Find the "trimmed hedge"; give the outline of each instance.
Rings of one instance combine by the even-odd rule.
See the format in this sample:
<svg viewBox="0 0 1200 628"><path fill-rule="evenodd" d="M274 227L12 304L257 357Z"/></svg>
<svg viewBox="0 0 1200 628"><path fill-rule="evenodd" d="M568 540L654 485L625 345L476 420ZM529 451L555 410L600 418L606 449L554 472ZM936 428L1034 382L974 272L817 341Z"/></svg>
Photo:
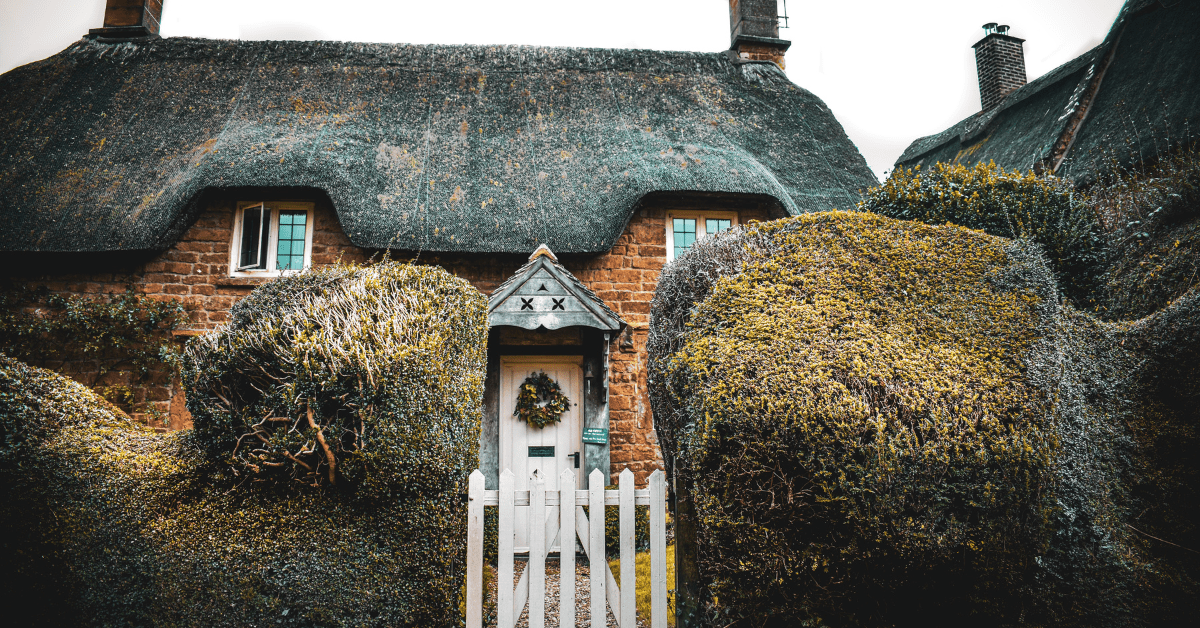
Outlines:
<svg viewBox="0 0 1200 628"><path fill-rule="evenodd" d="M345 266L279 279L238 304L230 326L188 347L189 406L202 429L159 435L137 426L77 383L6 358L0 360L0 422L5 448L0 454L0 528L4 541L2 570L17 582L3 593L9 605L47 625L239 626L457 626L465 541L465 479L477 456L486 327L485 297L465 282L435 268L382 264L365 268ZM264 387L264 399L281 400L274 414L295 413L312 397L322 405L318 423L338 448L337 483L295 481L290 470L254 474L229 444L268 401L253 401L243 386L260 372L291 379L290 393ZM247 402L243 415L211 402L215 390ZM289 373L278 365L303 355L305 369ZM358 426L359 442L349 440L346 426ZM329 394L344 395L345 406L335 407ZM267 439L288 443L286 432ZM320 345L330 352L303 351Z"/></svg>
<svg viewBox="0 0 1200 628"><path fill-rule="evenodd" d="M881 186L868 190L858 208L893 218L918 221L933 225L954 224L1013 239L1026 238L1041 245L1063 293L1079 306L1089 306L1094 302L1102 274L1108 264L1108 253L1101 225L1086 196L1075 191L1071 182L1048 175L1008 171L991 163L969 166L939 163L927 169L897 169Z"/></svg>
<svg viewBox="0 0 1200 628"><path fill-rule="evenodd" d="M652 306L650 341L651 399L664 458L681 491L693 499L693 521L677 521L681 535L694 526L701 610L714 625L808 625L859 626L935 624L1133 625L1151 616L1166 620L1187 616L1180 601L1195 595L1185 567L1160 561L1146 538L1128 527L1141 505L1133 488L1139 463L1128 424L1149 404L1136 347L1145 333L1096 321L1058 303L1056 282L1037 246L953 226L936 227L863 213L832 212L754 225L705 240L664 270Z"/></svg>

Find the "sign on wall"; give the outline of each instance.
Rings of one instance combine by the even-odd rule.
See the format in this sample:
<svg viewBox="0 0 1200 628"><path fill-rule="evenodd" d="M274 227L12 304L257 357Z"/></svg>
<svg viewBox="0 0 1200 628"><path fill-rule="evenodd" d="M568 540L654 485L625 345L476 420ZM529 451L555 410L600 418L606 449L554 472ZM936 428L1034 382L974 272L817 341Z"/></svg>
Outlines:
<svg viewBox="0 0 1200 628"><path fill-rule="evenodd" d="M608 428L584 428L582 439L584 443L593 444L607 444L608 440Z"/></svg>

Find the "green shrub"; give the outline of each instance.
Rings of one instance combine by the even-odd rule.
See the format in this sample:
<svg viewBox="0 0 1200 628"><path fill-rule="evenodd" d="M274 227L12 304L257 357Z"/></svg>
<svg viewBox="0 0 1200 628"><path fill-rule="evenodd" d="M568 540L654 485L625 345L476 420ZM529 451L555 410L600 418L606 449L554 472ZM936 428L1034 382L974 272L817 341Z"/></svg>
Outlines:
<svg viewBox="0 0 1200 628"><path fill-rule="evenodd" d="M280 357L264 348L278 346L246 332L256 318L290 322L267 328L319 336L329 311L349 306L336 298L358 289L358 304L382 322L373 338L362 337L354 360L336 362L311 355L308 363L332 388L341 385L329 366L388 379L345 399L374 401L360 449L398 454L421 448L440 451L441 458L414 451L412 457L383 463L368 460L332 485L251 472L233 458L203 393L192 401L193 411L207 412L208 429L157 435L106 409L106 404L77 383L6 358L0 359L0 424L6 449L0 451L0 569L16 583L0 593L8 608L20 608L29 623L69 626L451 626L459 624L465 541L465 480L476 459L484 364L485 305L483 296L466 283L438 269L386 264L368 268L344 267L284 278L239 305L231 327L187 353L191 379L223 392L239 385L219 378L257 372L248 364L277 365ZM341 410L342 423L320 422L325 430L356 423L345 416L359 409L349 405ZM431 366L408 371L399 366L422 358ZM411 303L421 305L406 317L390 309ZM233 355L211 356L230 344L237 346ZM386 361L375 342L397 352ZM347 441L345 433L329 432L331 440ZM297 390L315 384L298 376ZM350 461L358 454L338 449Z"/></svg>
<svg viewBox="0 0 1200 628"><path fill-rule="evenodd" d="M716 625L812 625L853 626L949 624L1130 625L1154 614L1165 619L1187 616L1179 601L1195 594L1175 563L1159 561L1129 525L1143 505L1131 487L1138 468L1129 425L1152 401L1139 381L1144 360L1134 345L1154 334L1106 324L1059 304L1053 276L1037 247L954 226L936 227L869 214L837 212L802 216L736 230L702 242L663 271L652 307L650 351L651 398L659 441L677 487L692 500L694 512L678 514L680 535L693 526L701 610Z"/></svg>
<svg viewBox="0 0 1200 628"><path fill-rule="evenodd" d="M918 221L935 225L950 223L1012 239L1026 238L1038 243L1043 249L1063 293L1079 306L1090 306L1107 263L1105 240L1095 212L1084 195L1077 193L1069 182L1049 176L1005 170L992 164L979 163L972 167L938 163L929 169L897 169L881 186L868 191L858 208L893 218Z"/></svg>
<svg viewBox="0 0 1200 628"><path fill-rule="evenodd" d="M256 481L295 482L317 486L350 483L357 491L396 495L438 491L468 474L475 457L482 372L475 367L486 358L486 315L479 291L435 268L388 263L368 267L338 266L287 277L265 285L234 306L228 326L192 341L184 356L183 380L196 432L216 457L229 463L233 473Z"/></svg>

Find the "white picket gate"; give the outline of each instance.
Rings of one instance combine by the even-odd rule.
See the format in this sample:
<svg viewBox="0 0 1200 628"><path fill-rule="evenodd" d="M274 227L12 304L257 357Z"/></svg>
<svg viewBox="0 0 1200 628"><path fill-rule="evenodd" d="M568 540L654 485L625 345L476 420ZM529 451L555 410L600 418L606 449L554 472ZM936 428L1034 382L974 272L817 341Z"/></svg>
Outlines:
<svg viewBox="0 0 1200 628"><path fill-rule="evenodd" d="M512 628L529 602L529 628L545 628L545 564L547 549L562 539L561 548L571 548L577 535L591 564L590 604L592 628L606 627L606 602L621 628L635 628L636 599L634 505L649 505L651 580L651 628L667 628L667 603L665 521L666 488L664 472L657 470L649 478L649 489L635 490L633 473L627 468L619 474L618 490L604 490L606 476L597 468L589 477L589 490L576 490L575 471L568 469L557 479L560 490L547 490L546 479L536 475L530 479L531 490L516 491L514 474L507 469L499 477L499 490L484 490L484 475L477 469L470 475L469 484L466 620L467 628L482 627L484 506L498 505L498 539L497 602L498 628ZM575 628L575 551L560 551L561 572L559 590L559 626ZM545 526L530 524L528 562L514 590L514 515L516 506L530 506L529 522L545 521ZM621 588L617 586L605 557L605 524L604 507L619 507ZM546 508L559 505L557 517L547 518ZM605 577L595 577L602 566ZM590 521L582 506L589 506Z"/></svg>

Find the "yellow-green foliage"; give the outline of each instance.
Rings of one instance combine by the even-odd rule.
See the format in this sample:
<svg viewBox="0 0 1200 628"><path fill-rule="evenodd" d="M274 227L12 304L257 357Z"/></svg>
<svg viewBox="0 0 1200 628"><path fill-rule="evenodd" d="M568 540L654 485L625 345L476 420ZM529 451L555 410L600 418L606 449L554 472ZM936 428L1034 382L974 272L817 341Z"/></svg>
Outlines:
<svg viewBox="0 0 1200 628"><path fill-rule="evenodd" d="M437 490L469 472L474 455L460 451L463 442L477 440L480 389L486 348L486 311L480 292L437 268L387 262L367 267L336 266L283 278L262 287L233 308L228 326L191 342L184 356L183 378L195 427L213 454L230 464L234 473L259 481L267 480L318 485L352 484L358 492L369 490L381 495Z"/></svg>
<svg viewBox="0 0 1200 628"><path fill-rule="evenodd" d="M645 623L649 623L652 609L651 572L651 557L649 552L640 552L635 555L636 600L637 614ZM666 587L668 591L668 602L667 617L669 626L674 626L676 622L673 599L670 593L676 587L675 570L675 545L671 544L666 547L665 555L666 567ZM609 560L609 567L618 586L620 586L620 559Z"/></svg>
<svg viewBox="0 0 1200 628"><path fill-rule="evenodd" d="M655 414L669 405L688 419L676 421L676 472L695 478L702 564L716 600L749 616L824 620L848 623L880 621L886 605L927 585L919 579L897 583L889 573L948 569L986 589L1018 580L1047 543L1041 527L1049 506L1041 500L1055 443L1039 393L1022 380L1022 361L1036 337L1045 285L1008 286L1011 269L1004 240L958 227L933 227L861 213L807 215L752 228L744 246L748 252L736 273L714 280L705 297L687 310L685 328L671 354L652 357L658 391ZM682 313L658 295L654 326L669 328ZM848 608L838 603L848 595L867 602ZM979 593L959 583L955 596Z"/></svg>
<svg viewBox="0 0 1200 628"><path fill-rule="evenodd" d="M358 357L366 362L382 358L373 343L383 344L410 360L415 346L431 364L408 375L373 364L342 362L352 372L399 378L394 384L381 384L376 403L387 410L371 414L370 449L406 456L387 463L362 463L371 479L314 487L294 482L258 482L223 456L212 457L211 439L221 431L155 434L108 410L104 402L77 383L7 358L0 359L0 491L0 535L4 540L0 569L14 585L3 588L3 600L32 623L68 626L453 626L460 620L458 593L462 587L465 509L460 497L466 474L476 460L483 373L484 299L470 285L434 268L385 267L377 270L350 268L288 279L300 290L267 290L276 297L245 300L265 308L261 316L305 317L305 310L287 307L310 298L314 289L335 292L337 283L364 288L361 303L393 303L404 298L372 298L371 290L394 290L421 302L423 315L404 318L389 329L406 343L376 339L365 342ZM426 414L430 398L444 395L442 414ZM241 307L234 326L256 317L248 307ZM387 396L388 385L419 388ZM393 313L375 312L380 321L396 320ZM262 358L242 347L241 360ZM363 275L386 278L390 281L359 281ZM312 325L301 325L310 334L322 333Z"/></svg>
<svg viewBox="0 0 1200 628"><path fill-rule="evenodd" d="M867 192L858 208L890 217L933 224L957 224L1007 238L1027 237L1041 245L1064 293L1079 304L1091 304L1099 273L1103 272L1106 260L1105 247L1095 211L1086 203L1086 196L1076 193L1071 183L1048 175L1007 171L990 163L971 166L938 163L928 169L897 169L882 185Z"/></svg>
<svg viewBox="0 0 1200 628"><path fill-rule="evenodd" d="M934 226L862 213L813 214L737 229L699 243L664 271L653 303L650 340L651 397L659 441L678 488L692 500L701 603L716 625L909 625L955 623L1114 626L1187 616L1179 602L1194 592L1188 565L1152 553L1151 541L1129 526L1146 505L1136 491L1137 457L1129 427L1154 403L1145 385L1146 339L1179 338L1195 356L1200 332L1195 303L1184 304L1174 333L1107 324L1059 303L1054 277L1037 247L950 225Z"/></svg>

